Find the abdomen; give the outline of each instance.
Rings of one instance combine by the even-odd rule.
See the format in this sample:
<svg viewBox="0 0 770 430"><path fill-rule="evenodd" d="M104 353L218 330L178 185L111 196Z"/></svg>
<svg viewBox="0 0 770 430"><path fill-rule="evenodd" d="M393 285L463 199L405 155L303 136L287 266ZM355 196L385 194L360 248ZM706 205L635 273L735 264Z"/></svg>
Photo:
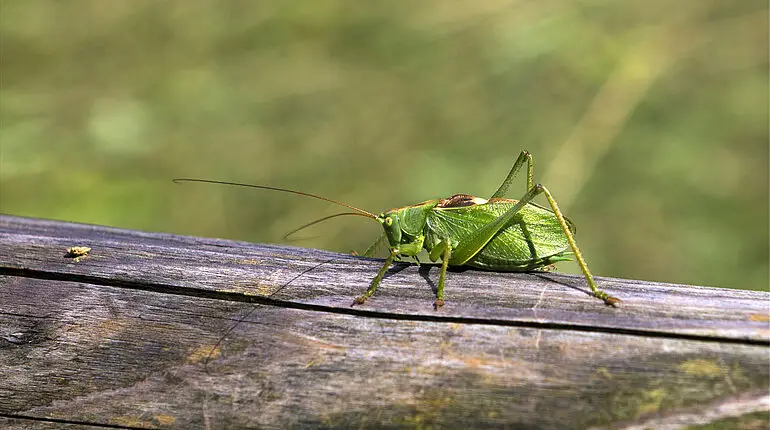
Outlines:
<svg viewBox="0 0 770 430"><path fill-rule="evenodd" d="M515 215L508 226L499 232L475 255L463 265L482 269L500 271L529 271L559 261L570 260L569 244L554 214L546 209L529 203ZM483 204L457 208L435 209L429 213L426 238L429 243L438 243L441 239L441 235L449 235L454 247L461 246L463 242L468 240L473 232L502 215L515 204L516 200L502 199Z"/></svg>

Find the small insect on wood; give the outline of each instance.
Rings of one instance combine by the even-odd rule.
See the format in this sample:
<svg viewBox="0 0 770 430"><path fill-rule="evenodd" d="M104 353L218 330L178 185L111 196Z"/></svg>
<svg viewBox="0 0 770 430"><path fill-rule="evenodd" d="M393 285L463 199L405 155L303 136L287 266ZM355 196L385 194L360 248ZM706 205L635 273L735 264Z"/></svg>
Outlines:
<svg viewBox="0 0 770 430"><path fill-rule="evenodd" d="M533 158L527 151L523 151L498 189L488 200L463 193L389 210L377 215L355 207L313 194L274 187L198 179L175 179L174 182L198 182L242 186L291 193L315 198L340 205L355 211L333 215L306 225L301 228L341 215L358 215L374 219L382 225L384 230L379 239L365 252L364 256L372 256L378 244L387 240L389 253L382 267L364 294L356 298L352 305L361 305L374 294L392 263L406 257L415 258L422 249L427 250L432 261L442 261L434 306L438 308L444 305L444 287L448 266L465 266L494 271L526 272L538 270L557 262L576 259L594 296L615 307L621 301L599 289L574 239L575 227L561 212L551 193L542 184L533 184ZM518 200L503 197L525 162L527 166L527 192ZM540 194L544 194L550 206L550 210L531 201Z"/></svg>

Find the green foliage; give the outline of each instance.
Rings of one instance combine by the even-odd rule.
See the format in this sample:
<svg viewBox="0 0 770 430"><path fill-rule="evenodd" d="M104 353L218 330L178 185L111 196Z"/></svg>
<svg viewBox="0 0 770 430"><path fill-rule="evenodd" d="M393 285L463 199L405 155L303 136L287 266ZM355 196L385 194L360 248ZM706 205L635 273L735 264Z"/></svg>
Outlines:
<svg viewBox="0 0 770 430"><path fill-rule="evenodd" d="M768 289L768 5L765 0L672 2L659 0L420 2L220 2L209 0L177 2L80 0L76 1L3 2L0 110L0 212L187 234L276 242L289 230L335 209L322 203L274 193L170 183L173 177L199 177L290 187L340 199L373 212L461 192L484 196L494 189L522 148L536 156L535 177L546 185L577 227L577 240L593 271L600 275L751 289ZM295 244L338 250L362 249L380 233L377 223L345 218L312 230L316 239ZM577 272L577 266L562 265L562 270Z"/></svg>

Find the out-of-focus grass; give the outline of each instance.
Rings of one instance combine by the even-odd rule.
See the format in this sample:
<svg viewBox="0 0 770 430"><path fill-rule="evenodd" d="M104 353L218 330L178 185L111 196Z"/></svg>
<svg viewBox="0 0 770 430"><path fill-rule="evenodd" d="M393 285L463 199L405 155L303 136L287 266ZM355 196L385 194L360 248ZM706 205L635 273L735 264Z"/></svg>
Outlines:
<svg viewBox="0 0 770 430"><path fill-rule="evenodd" d="M68 2L2 1L0 107L0 210L5 213L112 225L131 228L276 243L290 229L337 210L326 204L287 195L201 185L172 185L173 177L198 177L276 185L318 193L375 211L459 192L488 196L495 190L522 148L535 154L537 180L545 182L578 226L577 238L595 274L737 288L768 289L768 6L766 0L673 2L657 0L418 2L221 2L205 0L177 2L80 0ZM306 233L317 238L295 244L344 251L364 248L378 235L378 225L356 218L333 221Z"/></svg>

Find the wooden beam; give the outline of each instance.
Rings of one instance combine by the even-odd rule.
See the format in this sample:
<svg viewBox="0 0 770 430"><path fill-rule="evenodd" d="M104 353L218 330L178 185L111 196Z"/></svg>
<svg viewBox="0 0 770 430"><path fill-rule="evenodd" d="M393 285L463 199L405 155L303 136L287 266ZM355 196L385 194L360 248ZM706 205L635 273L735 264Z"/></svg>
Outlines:
<svg viewBox="0 0 770 430"><path fill-rule="evenodd" d="M590 295L582 277L549 273L502 273L467 270L448 273L445 308L432 310L437 267L399 264L392 269L375 296L362 307L349 307L379 269L380 260L307 249L142 232L0 215L0 425L11 428L45 428L63 423L130 428L402 427L501 427L566 428L686 425L735 420L742 423L766 419L770 401L770 293L598 278L600 288L624 300L620 308L607 307ZM67 255L68 247L87 246L91 251L77 260Z"/></svg>

